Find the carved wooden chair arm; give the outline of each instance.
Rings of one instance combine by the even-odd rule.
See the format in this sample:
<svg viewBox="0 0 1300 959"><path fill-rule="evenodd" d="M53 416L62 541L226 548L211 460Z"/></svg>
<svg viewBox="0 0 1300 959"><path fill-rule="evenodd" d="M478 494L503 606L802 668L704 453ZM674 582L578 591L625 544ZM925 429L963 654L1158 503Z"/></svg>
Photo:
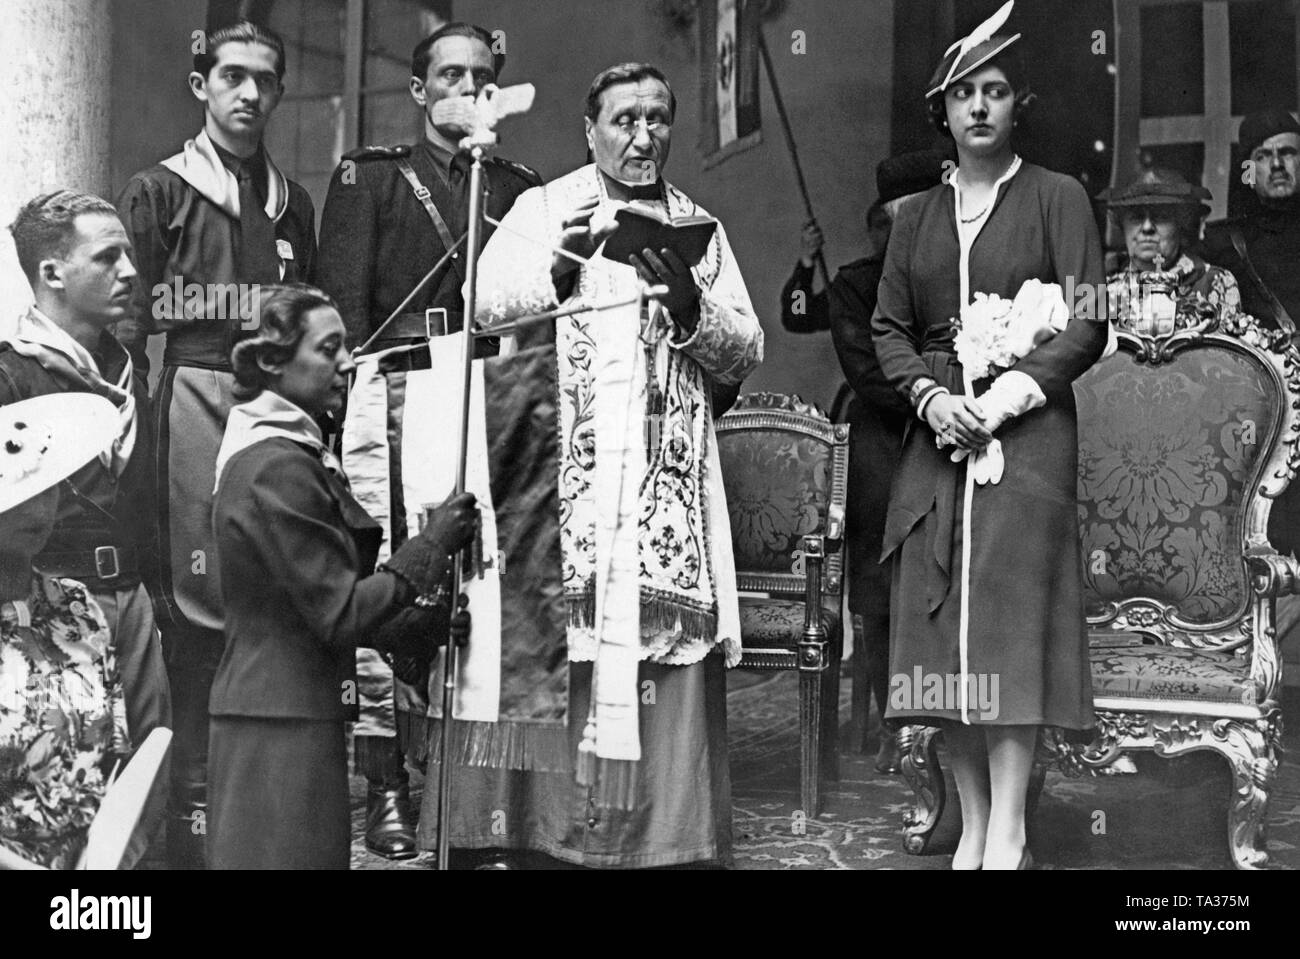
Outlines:
<svg viewBox="0 0 1300 959"><path fill-rule="evenodd" d="M1248 568L1251 580L1251 588L1256 595L1265 599L1300 594L1300 563L1291 557L1274 553L1247 557Z"/></svg>

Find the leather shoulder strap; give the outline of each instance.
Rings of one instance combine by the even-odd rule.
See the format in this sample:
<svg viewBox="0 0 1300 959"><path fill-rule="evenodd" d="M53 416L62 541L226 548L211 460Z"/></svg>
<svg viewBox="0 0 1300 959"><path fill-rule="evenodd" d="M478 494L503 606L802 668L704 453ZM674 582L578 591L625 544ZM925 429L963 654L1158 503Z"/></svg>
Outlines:
<svg viewBox="0 0 1300 959"><path fill-rule="evenodd" d="M1281 302L1273 293L1261 278L1249 256L1244 236L1238 223L1232 223L1227 225L1230 239L1251 280L1261 291L1272 307L1279 327L1290 336L1294 337L1296 333L1296 325Z"/></svg>
<svg viewBox="0 0 1300 959"><path fill-rule="evenodd" d="M432 198L430 191L423 185L406 156L397 159L397 165L401 173L411 186L416 197L425 208L443 245L444 250L452 250L456 241ZM463 268L459 250L452 257L452 265L463 284L464 281Z"/></svg>

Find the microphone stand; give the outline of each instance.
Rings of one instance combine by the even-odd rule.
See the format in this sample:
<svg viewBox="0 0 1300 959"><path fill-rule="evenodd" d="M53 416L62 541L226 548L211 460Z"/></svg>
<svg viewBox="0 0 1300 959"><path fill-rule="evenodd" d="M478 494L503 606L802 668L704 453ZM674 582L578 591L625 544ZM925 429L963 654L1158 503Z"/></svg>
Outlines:
<svg viewBox="0 0 1300 959"><path fill-rule="evenodd" d="M469 431L469 414L475 337L472 333L476 308L478 272L482 245L485 147L476 143L469 149L472 160L469 194L466 282L463 328L461 415L458 430L458 452L455 494L464 493L466 485ZM455 641L448 641L444 658L442 698L441 753L438 780L438 816L437 869L445 872L449 867L452 748L453 742L453 712L459 663L459 648ZM460 607L464 554L453 559L451 590L453 615Z"/></svg>
<svg viewBox="0 0 1300 959"><path fill-rule="evenodd" d="M481 335L500 335L498 328L486 334L475 330L478 277L486 215L484 207L484 161L488 147L497 144L496 135L476 125L472 133L460 146L468 150L472 163L470 176L464 307L460 422L458 426L458 450L455 494L464 493L466 486L469 433L469 416L475 339ZM437 867L441 872L449 869L452 753L455 693L459 664L459 647L449 636L444 657L440 738L441 756L437 786ZM525 112L531 107L533 92L530 84L495 92L501 107L498 116ZM460 610L464 558L463 551L453 559L451 579L452 611ZM519 318L511 325L512 331L540 322L579 312L578 308L564 308L533 316ZM666 288L641 286L636 301L649 296L666 294Z"/></svg>

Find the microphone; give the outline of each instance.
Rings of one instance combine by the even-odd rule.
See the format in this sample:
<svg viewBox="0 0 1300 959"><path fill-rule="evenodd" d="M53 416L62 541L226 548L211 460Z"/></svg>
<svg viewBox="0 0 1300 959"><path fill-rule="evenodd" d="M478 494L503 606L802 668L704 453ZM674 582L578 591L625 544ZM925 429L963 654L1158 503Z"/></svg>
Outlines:
<svg viewBox="0 0 1300 959"><path fill-rule="evenodd" d="M465 135L459 144L459 150L469 152L476 147L489 149L498 145L496 126L505 117L525 113L532 109L536 91L533 84L526 83L504 88L491 84L484 87L477 97L463 96L439 100L431 107L430 118L435 126L455 129Z"/></svg>

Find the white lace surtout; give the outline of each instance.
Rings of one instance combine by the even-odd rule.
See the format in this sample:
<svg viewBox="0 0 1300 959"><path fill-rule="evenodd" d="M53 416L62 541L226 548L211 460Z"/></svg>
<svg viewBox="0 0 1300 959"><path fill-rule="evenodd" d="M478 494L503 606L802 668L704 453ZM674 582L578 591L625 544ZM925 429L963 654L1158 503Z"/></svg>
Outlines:
<svg viewBox="0 0 1300 959"><path fill-rule="evenodd" d="M491 326L558 307L550 273L550 245L559 233L563 218L584 198L602 197L597 216L613 214L596 166L589 165L551 183L522 194L484 250L476 312L478 322ZM706 256L694 272L701 291L699 328L688 340L674 344L664 337L654 347L654 369L660 391L669 393L674 369L680 383L706 384L710 378L724 384L737 384L761 362L763 335L724 231L720 227ZM708 636L676 624L642 622L640 659L671 665L698 663L719 641L725 644L729 665L739 660L739 615L726 504L720 476L706 385L687 386L686 404L705 411L698 418L700 446L696 461L704 471L699 486L703 505L695 522L704 529L706 574L701 579L699 596L716 603L716 628ZM583 328L598 316L588 312L556 323L560 352L560 388L570 421L590 390L593 363L583 347ZM597 304L625 299L636 283L635 270L597 256L581 271L573 302ZM586 521L571 467L582 451L569 443L562 456L561 496L576 508L561 513L568 530L565 563L582 565L590 545L581 533ZM569 660L594 662L599 644L595 630L583 622L569 628ZM667 212L674 217L705 213L690 198L669 184L666 188ZM641 349L635 369L634 393L644 406L650 367ZM647 477L664 469L662 461L647 471Z"/></svg>

